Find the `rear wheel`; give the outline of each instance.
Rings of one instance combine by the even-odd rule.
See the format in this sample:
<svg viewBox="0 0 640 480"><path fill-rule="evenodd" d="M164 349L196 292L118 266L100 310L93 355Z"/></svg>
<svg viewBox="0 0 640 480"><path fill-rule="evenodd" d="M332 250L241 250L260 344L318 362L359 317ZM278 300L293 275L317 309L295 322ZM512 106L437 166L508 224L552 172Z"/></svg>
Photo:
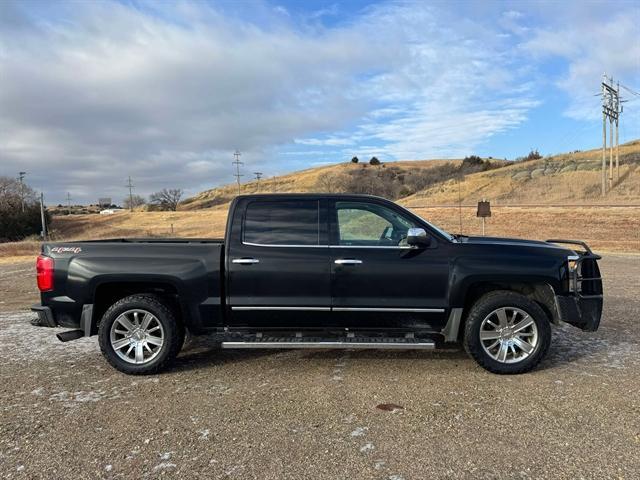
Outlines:
<svg viewBox="0 0 640 480"><path fill-rule="evenodd" d="M524 373L534 368L547 354L551 341L551 328L546 315L539 305L523 295L508 291L498 291L489 293L482 297L472 306L465 325L464 344L466 350L482 367L494 373L505 374Z"/></svg>
<svg viewBox="0 0 640 480"><path fill-rule="evenodd" d="M123 298L112 305L103 315L99 328L99 341L102 353L109 363L117 369L128 374L149 374L156 373L170 364L175 358L180 350L184 340L184 327L177 321L173 311L157 296L140 294Z"/></svg>

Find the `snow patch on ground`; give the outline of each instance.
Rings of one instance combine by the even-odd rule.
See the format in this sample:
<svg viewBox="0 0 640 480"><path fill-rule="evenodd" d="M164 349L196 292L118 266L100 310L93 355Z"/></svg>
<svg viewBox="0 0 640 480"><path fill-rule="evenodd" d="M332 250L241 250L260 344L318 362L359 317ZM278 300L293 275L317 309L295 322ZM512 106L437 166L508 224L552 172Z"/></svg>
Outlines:
<svg viewBox="0 0 640 480"><path fill-rule="evenodd" d="M371 443L367 443L361 447L360 448L360 452L363 453L368 453L374 450L375 450L375 445Z"/></svg>
<svg viewBox="0 0 640 480"><path fill-rule="evenodd" d="M30 363L34 361L77 358L85 355L99 356L100 352L97 343L97 337L83 338L69 342L63 343L56 338L55 334L67 330L60 328L35 327L30 324L30 320L34 317L34 313L26 313L0 314L0 359L3 364L12 363Z"/></svg>
<svg viewBox="0 0 640 480"><path fill-rule="evenodd" d="M366 434L369 429L368 427L358 427L350 433L352 437L357 437L366 435Z"/></svg>
<svg viewBox="0 0 640 480"><path fill-rule="evenodd" d="M555 366L573 368L584 371L584 365L597 366L601 369L613 369L618 370L640 364L640 345L631 338L615 338L614 334L619 332L607 332L605 327L596 332L583 332L568 324L561 324L554 329L551 350L547 361Z"/></svg>

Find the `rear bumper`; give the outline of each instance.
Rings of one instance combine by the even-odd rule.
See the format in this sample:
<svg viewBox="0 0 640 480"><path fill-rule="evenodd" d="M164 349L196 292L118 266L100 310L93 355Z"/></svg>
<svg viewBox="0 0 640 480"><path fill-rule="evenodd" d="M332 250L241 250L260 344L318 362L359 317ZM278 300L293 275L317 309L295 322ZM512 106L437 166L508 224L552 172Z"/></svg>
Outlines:
<svg viewBox="0 0 640 480"><path fill-rule="evenodd" d="M37 313L40 326L55 327L57 326L51 308L44 306L39 305L35 305L31 307L31 311Z"/></svg>
<svg viewBox="0 0 640 480"><path fill-rule="evenodd" d="M54 309L48 306L37 304L30 309L38 315L38 326L71 328L74 329L79 329L83 331L85 336L88 336L97 334L97 326L93 319L93 304L83 304L81 310L78 316L74 311L70 312L63 309L59 309L57 305L53 305ZM64 303L63 306L68 304Z"/></svg>
<svg viewBox="0 0 640 480"><path fill-rule="evenodd" d="M568 296L556 296L556 301L558 313L561 321L571 324L585 331L596 331L599 326L602 314L603 304L603 295L591 295L587 296L581 295L570 295Z"/></svg>

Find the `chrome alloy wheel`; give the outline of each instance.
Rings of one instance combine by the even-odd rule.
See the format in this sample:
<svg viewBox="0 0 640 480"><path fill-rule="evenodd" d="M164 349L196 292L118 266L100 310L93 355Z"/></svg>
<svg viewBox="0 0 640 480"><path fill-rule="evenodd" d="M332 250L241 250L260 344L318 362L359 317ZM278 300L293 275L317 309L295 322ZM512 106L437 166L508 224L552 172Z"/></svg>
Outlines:
<svg viewBox="0 0 640 480"><path fill-rule="evenodd" d="M538 343L538 329L535 322L531 316L523 310L513 307L502 307L493 311L485 317L480 326L480 341L485 352L492 358L501 363L516 363L525 359L534 352Z"/></svg>
<svg viewBox="0 0 640 480"><path fill-rule="evenodd" d="M110 342L113 349L122 360L134 364L145 364L154 359L160 352L165 340L165 334L161 323L152 313L139 309L133 309L120 314L113 323L110 330Z"/></svg>

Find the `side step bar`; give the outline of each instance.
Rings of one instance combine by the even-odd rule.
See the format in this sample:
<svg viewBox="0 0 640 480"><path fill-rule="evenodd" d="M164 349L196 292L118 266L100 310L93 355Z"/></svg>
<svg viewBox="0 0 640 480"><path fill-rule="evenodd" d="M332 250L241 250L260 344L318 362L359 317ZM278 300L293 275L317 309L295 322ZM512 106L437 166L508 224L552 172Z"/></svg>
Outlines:
<svg viewBox="0 0 640 480"><path fill-rule="evenodd" d="M227 341L221 342L221 347L225 349L382 349L405 350L412 349L431 350L435 349L435 342L428 340L415 341L415 340L409 341L405 339L387 339L370 341L373 339L351 341L339 340L322 340L318 341L312 340L307 341L298 339L293 340L276 340L264 339L266 340L244 341Z"/></svg>

